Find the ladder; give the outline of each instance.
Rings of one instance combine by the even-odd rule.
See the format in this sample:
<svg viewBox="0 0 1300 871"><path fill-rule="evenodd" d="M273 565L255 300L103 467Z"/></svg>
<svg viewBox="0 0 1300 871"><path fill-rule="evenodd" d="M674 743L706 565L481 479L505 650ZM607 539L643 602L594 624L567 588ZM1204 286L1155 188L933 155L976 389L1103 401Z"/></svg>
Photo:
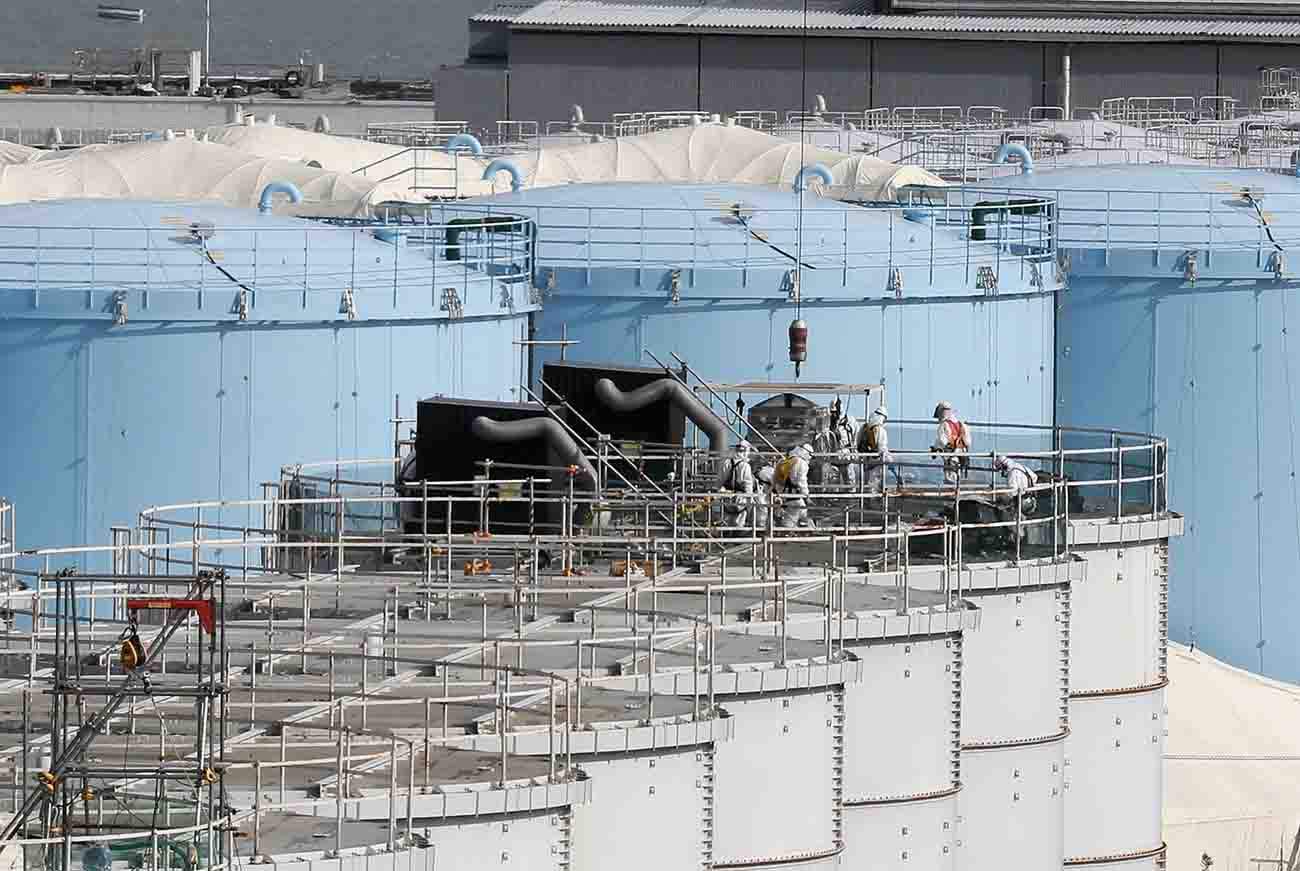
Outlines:
<svg viewBox="0 0 1300 871"><path fill-rule="evenodd" d="M844 793L845 748L845 725L846 721L845 700L845 691L841 686L828 693L832 708L832 841L836 848L844 844L843 802Z"/></svg>
<svg viewBox="0 0 1300 871"><path fill-rule="evenodd" d="M1154 573L1159 585L1158 596L1158 672L1161 681L1168 677L1169 605L1169 545L1167 540L1158 543L1155 548L1156 567Z"/></svg>
<svg viewBox="0 0 1300 871"><path fill-rule="evenodd" d="M700 783L700 796L702 819L700 849L700 868L704 871L713 868L715 772L714 747L710 745L700 751L702 772Z"/></svg>

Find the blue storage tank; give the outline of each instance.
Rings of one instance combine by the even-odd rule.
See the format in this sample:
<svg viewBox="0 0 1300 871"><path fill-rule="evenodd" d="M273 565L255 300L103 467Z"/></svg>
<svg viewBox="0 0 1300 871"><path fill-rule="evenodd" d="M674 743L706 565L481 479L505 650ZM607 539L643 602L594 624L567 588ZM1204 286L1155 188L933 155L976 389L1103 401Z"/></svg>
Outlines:
<svg viewBox="0 0 1300 871"><path fill-rule="evenodd" d="M428 226L330 225L211 205L94 200L24 204L0 208L0 397L5 413L0 493L16 503L22 547L107 541L110 524L131 524L142 507L172 501L260 496L260 481L277 480L280 464L339 458L392 456L395 395L412 416L417 399L442 392L494 400L512 400L522 372L517 340L534 305L529 291L531 227L494 227L489 245L469 245L474 229Z"/></svg>
<svg viewBox="0 0 1300 871"><path fill-rule="evenodd" d="M1171 545L1177 566L1171 594L1170 631L1176 639L1195 642L1217 656L1279 678L1300 680L1300 647L1293 642L1293 616L1300 594L1293 581L1300 566L1300 520L1297 469L1298 335L1288 331L1300 312L1289 296L1300 284L1300 180L1287 173L1146 165L1075 168L998 180L1016 195L1048 195L1060 201L1059 247L1068 261L1069 285L1057 324L1058 417L1065 424L1104 422L1109 426L1159 433L1170 438L1171 491L1189 518L1186 536Z"/></svg>
<svg viewBox="0 0 1300 871"><path fill-rule="evenodd" d="M653 366L649 351L671 365L674 351L707 376L722 381L793 380L786 330L798 315L810 328L809 354L801 376L808 381L884 381L893 417L929 418L937 399L950 399L968 419L1039 424L1052 420L1052 299L1058 283L1050 207L1024 208L1013 223L1002 208L976 210L960 196L918 194L916 204L866 207L773 188L741 185L608 183L530 189L471 201L459 209L505 210L537 221L536 283L544 295L544 309L537 317L538 339L575 339L569 359ZM556 355L550 347L537 359Z"/></svg>

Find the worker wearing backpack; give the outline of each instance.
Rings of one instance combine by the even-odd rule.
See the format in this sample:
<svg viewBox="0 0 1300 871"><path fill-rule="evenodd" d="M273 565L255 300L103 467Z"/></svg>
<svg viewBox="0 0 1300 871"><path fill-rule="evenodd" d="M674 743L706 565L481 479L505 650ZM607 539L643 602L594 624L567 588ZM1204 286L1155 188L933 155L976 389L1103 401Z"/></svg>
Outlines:
<svg viewBox="0 0 1300 871"><path fill-rule="evenodd" d="M946 455L943 459L945 484L957 484L960 476L969 466L969 454L972 439L969 427L958 418L951 403L945 400L938 403L934 411L934 417L938 423L935 441L931 449L932 453L940 452Z"/></svg>

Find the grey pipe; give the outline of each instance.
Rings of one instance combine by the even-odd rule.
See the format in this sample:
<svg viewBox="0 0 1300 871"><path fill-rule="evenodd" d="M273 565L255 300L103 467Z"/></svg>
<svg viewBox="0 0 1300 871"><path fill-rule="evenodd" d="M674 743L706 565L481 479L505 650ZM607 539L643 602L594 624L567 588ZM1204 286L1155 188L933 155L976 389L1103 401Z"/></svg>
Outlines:
<svg viewBox="0 0 1300 871"><path fill-rule="evenodd" d="M671 378L664 378L624 394L609 378L602 378L595 383L594 390L597 398L610 409L620 413L627 413L639 410L657 401L668 400L679 409L709 438L709 450L713 453L723 453L727 444L727 426L685 386Z"/></svg>
<svg viewBox="0 0 1300 871"><path fill-rule="evenodd" d="M545 438L566 466L577 466L581 472L575 481L577 489L594 490L596 482L595 470L571 437L558 422L548 417L542 417L505 422L495 421L482 415L473 419L470 430L476 437L488 442L509 444Z"/></svg>

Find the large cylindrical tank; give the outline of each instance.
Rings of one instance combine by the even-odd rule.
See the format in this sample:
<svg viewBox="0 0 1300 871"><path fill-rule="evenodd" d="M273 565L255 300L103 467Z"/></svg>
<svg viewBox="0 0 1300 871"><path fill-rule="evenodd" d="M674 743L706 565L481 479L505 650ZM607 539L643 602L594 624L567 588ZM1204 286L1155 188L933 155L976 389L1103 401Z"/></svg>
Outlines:
<svg viewBox="0 0 1300 871"><path fill-rule="evenodd" d="M538 218L537 284L545 296L537 337L577 341L567 358L652 365L651 352L671 366L674 351L714 379L792 381L796 375L789 351L789 327L799 317L808 323L808 354L800 376L808 381L885 380L891 412L898 417L928 417L937 399L948 398L970 419L1039 423L1051 421L1053 372L1050 330L1057 276L1049 210L1023 211L1013 240L999 231L1009 225L997 207L977 213L968 205L943 206L943 197L907 207L864 207L756 185L578 184L529 190L472 201L462 209L502 209Z"/></svg>
<svg viewBox="0 0 1300 871"><path fill-rule="evenodd" d="M39 203L0 207L0 398L5 414L0 489L22 511L23 546L107 541L110 524L130 523L145 505L188 500L199 494L226 500L260 496L260 482L277 479L280 464L311 459L393 456L395 396L410 415L418 398L442 392L509 400L520 376L519 339L530 311L526 235L512 248L505 233L493 231L493 255L467 257L469 237L447 246L440 227L412 233L365 225L335 226L209 205L95 200Z"/></svg>
<svg viewBox="0 0 1300 871"><path fill-rule="evenodd" d="M1190 519L1185 537L1172 545L1175 572L1170 593L1170 633L1235 664L1288 680L1300 679L1300 646L1291 642L1292 618L1300 593L1290 581L1300 567L1297 393L1300 389L1300 350L1289 328L1300 317L1293 300L1300 260L1295 244L1300 223L1300 180L1291 173L1144 165L1077 168L998 180L1019 195L1049 195L1059 200L1059 246L1068 263L1069 291L1063 294L1057 328L1058 418L1064 424L1104 421L1107 426L1158 433L1170 439L1170 491Z"/></svg>

